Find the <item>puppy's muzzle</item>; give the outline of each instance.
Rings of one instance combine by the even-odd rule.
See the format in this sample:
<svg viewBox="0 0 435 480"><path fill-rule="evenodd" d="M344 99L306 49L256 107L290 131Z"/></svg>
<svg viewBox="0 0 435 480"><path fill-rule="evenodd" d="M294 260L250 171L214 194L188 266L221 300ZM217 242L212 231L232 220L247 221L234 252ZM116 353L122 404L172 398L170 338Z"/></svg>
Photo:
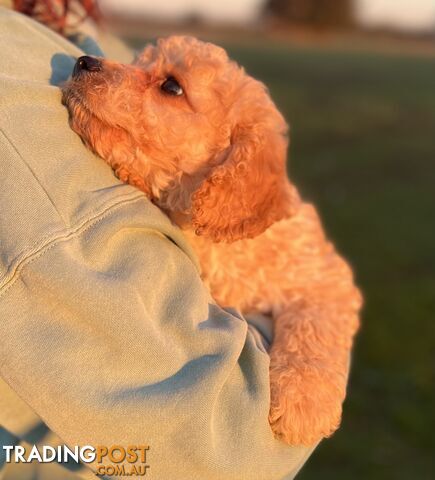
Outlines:
<svg viewBox="0 0 435 480"><path fill-rule="evenodd" d="M76 78L83 74L90 72L99 72L102 68L102 62L96 58L88 56L80 56L77 60L73 70L72 77Z"/></svg>

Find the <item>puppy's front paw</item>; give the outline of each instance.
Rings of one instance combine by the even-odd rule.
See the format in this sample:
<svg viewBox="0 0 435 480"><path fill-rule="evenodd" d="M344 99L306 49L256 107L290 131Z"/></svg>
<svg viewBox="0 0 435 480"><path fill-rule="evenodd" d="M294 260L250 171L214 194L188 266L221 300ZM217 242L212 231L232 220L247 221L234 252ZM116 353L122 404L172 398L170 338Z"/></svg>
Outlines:
<svg viewBox="0 0 435 480"><path fill-rule="evenodd" d="M269 420L272 429L276 437L291 445L311 445L323 438L329 436L339 427L345 391L346 380L345 376L304 362L284 366L276 365L272 356L270 371L271 393L271 402Z"/></svg>

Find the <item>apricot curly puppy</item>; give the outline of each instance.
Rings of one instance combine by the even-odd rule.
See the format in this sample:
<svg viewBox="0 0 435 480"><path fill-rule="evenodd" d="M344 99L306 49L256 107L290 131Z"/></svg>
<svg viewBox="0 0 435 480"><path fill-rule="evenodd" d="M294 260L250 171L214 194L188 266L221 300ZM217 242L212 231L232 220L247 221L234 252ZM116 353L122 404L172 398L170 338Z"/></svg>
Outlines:
<svg viewBox="0 0 435 480"><path fill-rule="evenodd" d="M295 188L286 177L287 124L269 97L263 84L250 77L235 63L230 61L222 48L187 37L171 37L157 41L157 46L148 45L132 66L86 56L78 59L71 79L63 88L63 100L69 109L71 126L90 148L110 164L121 179L140 188L184 230L199 255L205 280L218 304L238 307L243 313L260 312L272 315L275 327L274 339L270 354L271 403L269 420L275 435L290 444L312 444L338 429L345 392L352 339L358 327L361 297L353 282L351 270L326 239L314 207L301 201Z"/></svg>

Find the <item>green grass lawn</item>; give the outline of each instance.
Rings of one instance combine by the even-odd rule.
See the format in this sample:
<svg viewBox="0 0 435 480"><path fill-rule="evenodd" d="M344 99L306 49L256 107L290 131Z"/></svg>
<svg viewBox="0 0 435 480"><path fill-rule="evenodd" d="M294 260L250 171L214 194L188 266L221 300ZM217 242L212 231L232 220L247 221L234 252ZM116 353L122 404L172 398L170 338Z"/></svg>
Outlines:
<svg viewBox="0 0 435 480"><path fill-rule="evenodd" d="M362 329L357 340L348 397L341 430L320 446L298 477L302 480L379 479L386 480L435 479L435 58L265 45L235 47L227 46L232 56L245 66L248 72L261 79L269 86L272 96L291 124L291 139L289 173L307 200L312 200L319 208L327 231L340 250L352 263L365 297Z"/></svg>
<svg viewBox="0 0 435 480"><path fill-rule="evenodd" d="M284 46L260 42L241 46L225 45L232 56L246 67L247 71L267 84L275 101L291 124L290 175L306 199L312 200L318 206L327 231L340 250L354 265L357 280L365 296L362 329L357 340L348 395L341 429L330 439L322 443L298 477L302 480L410 480L435 479L435 58L333 49Z"/></svg>

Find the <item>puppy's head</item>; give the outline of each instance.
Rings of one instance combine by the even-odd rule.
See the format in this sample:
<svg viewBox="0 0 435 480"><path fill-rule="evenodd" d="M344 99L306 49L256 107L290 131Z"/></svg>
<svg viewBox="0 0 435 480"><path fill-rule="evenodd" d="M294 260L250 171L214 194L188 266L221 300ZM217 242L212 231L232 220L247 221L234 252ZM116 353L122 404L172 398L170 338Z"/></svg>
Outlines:
<svg viewBox="0 0 435 480"><path fill-rule="evenodd" d="M295 192L287 180L285 170L287 142L287 126L262 84L250 77L235 63L229 60L223 49L190 37L171 37L158 41L157 46L148 45L132 66L90 57L78 58L72 78L63 88L63 100L69 109L71 125L89 147L112 165L122 179L140 187L179 224L192 226L198 235L208 236L214 241L231 241L258 235L275 222L290 215L297 201Z"/></svg>

